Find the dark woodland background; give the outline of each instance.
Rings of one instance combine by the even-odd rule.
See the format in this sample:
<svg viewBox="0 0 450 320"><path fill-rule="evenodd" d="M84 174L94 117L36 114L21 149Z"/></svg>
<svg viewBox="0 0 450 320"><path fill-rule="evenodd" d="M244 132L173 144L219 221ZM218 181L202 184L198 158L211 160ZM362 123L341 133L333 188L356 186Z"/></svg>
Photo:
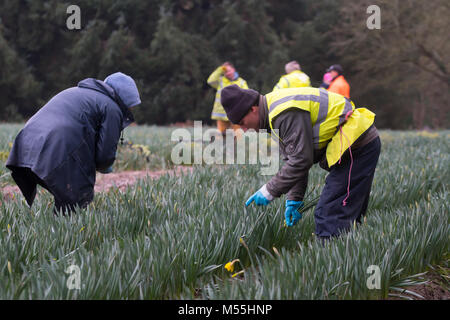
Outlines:
<svg viewBox="0 0 450 320"><path fill-rule="evenodd" d="M367 107L377 113L377 127L397 129L449 128L450 47L448 35L450 16L450 2L443 0L422 1L402 0L367 1L341 0L251 0L245 1L207 0L86 0L73 2L32 0L1 0L0 6L0 122L25 121L54 95L88 77L103 79L109 74L119 71L129 74L137 81L143 103L135 109L136 122L160 125L191 120L209 121L215 93L206 83L207 76L222 62L231 61L250 87L264 94L269 92L284 72L284 64L291 60L299 61L303 71L310 76L313 86L319 86L324 72L332 64L340 63L344 68L346 78L351 86L351 97L357 107ZM370 15L365 11L371 3L381 7L381 30L369 30L365 22ZM81 10L81 30L67 30L66 21L70 15L66 11L70 4L77 4Z"/></svg>

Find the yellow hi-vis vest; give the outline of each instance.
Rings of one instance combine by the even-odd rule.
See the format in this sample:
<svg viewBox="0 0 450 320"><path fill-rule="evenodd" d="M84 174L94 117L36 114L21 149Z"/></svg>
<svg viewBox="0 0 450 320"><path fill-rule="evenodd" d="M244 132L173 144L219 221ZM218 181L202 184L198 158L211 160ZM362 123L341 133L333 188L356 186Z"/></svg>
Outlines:
<svg viewBox="0 0 450 320"><path fill-rule="evenodd" d="M271 92L265 96L267 101L270 128L273 130L273 121L278 115L288 109L297 108L306 111L310 113L313 130L313 141L315 149L321 149L326 147L326 156L329 168L339 160L341 156L374 122L375 114L365 108L356 108L353 102L341 95L330 92L322 88L295 88L283 89ZM346 116L349 111L353 111L346 121ZM342 135L339 129L342 125Z"/></svg>
<svg viewBox="0 0 450 320"><path fill-rule="evenodd" d="M275 86L273 89L273 91L286 88L305 87L309 87L311 86L310 82L310 78L303 72L299 70L294 70L294 71L288 74L282 76L279 81Z"/></svg>

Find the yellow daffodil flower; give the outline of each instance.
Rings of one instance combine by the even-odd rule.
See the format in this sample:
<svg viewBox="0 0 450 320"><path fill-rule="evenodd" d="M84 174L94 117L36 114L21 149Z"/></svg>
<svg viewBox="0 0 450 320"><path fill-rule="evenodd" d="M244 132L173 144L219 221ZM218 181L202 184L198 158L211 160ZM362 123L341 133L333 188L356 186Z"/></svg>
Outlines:
<svg viewBox="0 0 450 320"><path fill-rule="evenodd" d="M224 267L227 271L232 272L234 271L234 264L240 260L238 259L236 259L232 261L227 263Z"/></svg>

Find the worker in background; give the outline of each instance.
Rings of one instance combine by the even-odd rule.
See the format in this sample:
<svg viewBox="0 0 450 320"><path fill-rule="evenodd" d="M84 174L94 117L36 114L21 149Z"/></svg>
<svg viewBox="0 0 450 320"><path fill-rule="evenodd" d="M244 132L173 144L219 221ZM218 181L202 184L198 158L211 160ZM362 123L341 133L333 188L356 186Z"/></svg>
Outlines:
<svg viewBox="0 0 450 320"><path fill-rule="evenodd" d="M347 98L350 98L350 86L346 80L343 75L343 67L338 64L336 64L331 66L331 67L327 69L327 72L331 74L332 78L332 80L328 88L328 91L340 94Z"/></svg>
<svg viewBox="0 0 450 320"><path fill-rule="evenodd" d="M207 83L212 87L217 90L216 94L213 108L211 118L212 119L217 121L217 128L224 137L227 129L232 128L238 137L241 135L240 128L238 125L233 125L229 120L223 107L221 103L221 93L224 88L231 85L237 85L242 88L249 89L246 81L240 77L234 66L229 62L224 62L221 66L217 67L207 80Z"/></svg>
<svg viewBox="0 0 450 320"><path fill-rule="evenodd" d="M302 207L308 180L308 173L313 163L320 163L321 167L329 172L318 203L315 210L316 235L322 239L328 239L350 229L355 222L359 222L366 211L375 170L380 152L381 145L377 130L374 125L375 114L364 108L355 108L354 103L341 95L323 89L307 87L278 90L262 96L257 91L241 89L237 86L229 86L223 90L221 100L229 119L244 129L265 130L278 138L281 153L284 157L285 163L276 175L247 200L246 207L253 202L257 205L267 205L273 200L283 194L287 194L285 206L285 221L287 226L294 226L303 216L297 210Z"/></svg>
<svg viewBox="0 0 450 320"><path fill-rule="evenodd" d="M109 76L103 81L91 78L83 80L75 87L69 88L57 94L34 115L28 121L16 137L6 165L12 172L12 176L31 208L34 201L38 184L45 188L55 197L55 214L69 214L79 207L84 208L93 200L96 172L107 173L112 171L111 167L115 160L117 147L122 130L134 121L130 108L141 103L138 90L134 80L125 74L118 72Z"/></svg>
<svg viewBox="0 0 450 320"><path fill-rule="evenodd" d="M285 65L286 74L282 76L278 82L273 89L273 91L280 89L288 88L301 87L310 87L310 79L305 73L301 71L301 67L297 61L291 61Z"/></svg>

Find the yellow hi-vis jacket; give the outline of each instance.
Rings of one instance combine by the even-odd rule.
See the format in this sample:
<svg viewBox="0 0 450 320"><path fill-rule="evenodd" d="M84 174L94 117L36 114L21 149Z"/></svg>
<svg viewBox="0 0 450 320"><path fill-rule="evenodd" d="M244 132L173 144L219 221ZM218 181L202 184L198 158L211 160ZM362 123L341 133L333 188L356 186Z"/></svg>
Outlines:
<svg viewBox="0 0 450 320"><path fill-rule="evenodd" d="M310 87L310 78L303 72L299 70L295 70L290 73L282 76L279 81L275 86L273 89L273 91L280 89L288 88L303 87Z"/></svg>
<svg viewBox="0 0 450 320"><path fill-rule="evenodd" d="M216 120L220 120L229 121L226 115L226 113L221 103L221 93L222 89L228 86L235 84L244 89L249 89L246 81L240 77L234 80L230 80L224 75L224 71L221 65L210 75L207 81L209 85L217 90L214 103L213 110L211 115L211 119Z"/></svg>
<svg viewBox="0 0 450 320"><path fill-rule="evenodd" d="M374 122L375 114L365 108L356 108L353 102L339 94L333 93L321 88L315 88L307 87L305 88L293 88L274 91L266 95L270 127L273 132L273 121L279 114L289 109L296 108L310 112L313 134L314 149L321 149L326 147L326 157L329 168L339 160L341 156ZM344 120L351 110L352 111L347 120ZM342 133L338 130L342 125Z"/></svg>

